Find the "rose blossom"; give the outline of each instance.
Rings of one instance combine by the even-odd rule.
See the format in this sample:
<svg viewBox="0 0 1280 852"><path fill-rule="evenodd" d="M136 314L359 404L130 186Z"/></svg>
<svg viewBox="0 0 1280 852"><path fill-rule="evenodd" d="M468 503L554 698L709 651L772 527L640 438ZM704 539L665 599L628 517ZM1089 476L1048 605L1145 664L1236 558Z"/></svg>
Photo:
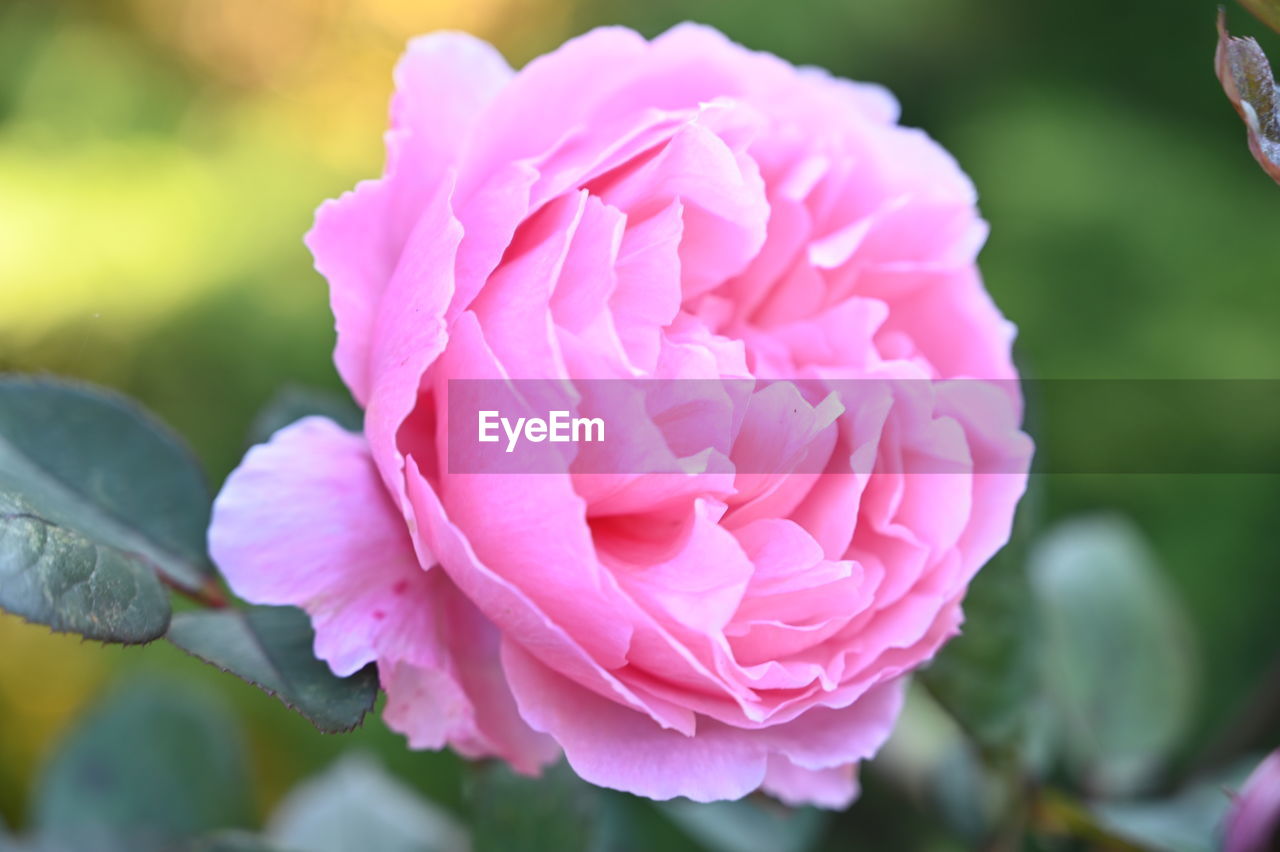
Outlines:
<svg viewBox="0 0 1280 852"><path fill-rule="evenodd" d="M877 465L870 475L734 475L748 439L733 444L728 473L684 476L449 473L445 430L449 379L1017 379L1009 354L1014 331L989 300L973 262L986 233L971 184L949 155L920 131L900 127L890 94L743 49L705 26L681 25L651 42L624 28L596 29L514 73L488 44L458 33L415 39L397 68L384 175L321 207L307 242L331 288L338 370L366 415L363 435L308 417L250 451L216 501L210 550L236 592L253 603L299 605L312 616L317 655L343 676L375 661L387 696L385 720L417 749L450 746L466 756L498 756L528 774L563 755L584 780L654 798L733 799L762 787L787 802L843 807L857 794L856 767L886 740L901 706L903 679L958 631L967 581L1006 542L1030 455L1015 384L979 417L965 395L928 384L911 398L856 405L832 424L817 401L762 396L754 411L803 410L817 425L802 446L837 465L858 453ZM939 453L964 460L965 473L905 473L905 458Z"/></svg>

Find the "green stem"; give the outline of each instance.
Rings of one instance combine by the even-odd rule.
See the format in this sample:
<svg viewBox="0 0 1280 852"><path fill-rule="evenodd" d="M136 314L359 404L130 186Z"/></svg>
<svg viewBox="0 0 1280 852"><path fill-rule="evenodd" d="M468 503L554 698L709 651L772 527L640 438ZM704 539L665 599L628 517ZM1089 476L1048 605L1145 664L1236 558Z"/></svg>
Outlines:
<svg viewBox="0 0 1280 852"><path fill-rule="evenodd" d="M1031 812L1034 827L1037 833L1069 837L1089 842L1095 848L1112 852L1146 852L1143 848L1115 835L1098 823L1091 813L1080 803L1060 792L1051 790L1042 790L1033 803Z"/></svg>

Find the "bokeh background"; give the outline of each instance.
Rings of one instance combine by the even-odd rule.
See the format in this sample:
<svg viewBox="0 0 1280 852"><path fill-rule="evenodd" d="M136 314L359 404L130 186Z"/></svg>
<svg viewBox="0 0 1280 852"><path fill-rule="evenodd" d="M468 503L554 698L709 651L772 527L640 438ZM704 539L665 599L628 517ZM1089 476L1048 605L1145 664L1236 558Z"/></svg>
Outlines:
<svg viewBox="0 0 1280 852"><path fill-rule="evenodd" d="M0 0L0 370L45 371L91 379L139 397L192 442L216 486L240 458L257 408L285 383L337 389L326 290L300 241L317 203L380 171L391 67L408 36L439 28L466 29L493 41L516 66L590 26L618 22L652 35L685 18L712 23L740 42L856 79L884 82L901 98L905 123L924 127L955 154L974 179L993 232L981 262L995 300L1020 328L1019 359L1028 375L1057 378L1280 378L1280 189L1264 177L1247 153L1242 127L1213 79L1213 0L1080 0L1064 4L1012 0L81 0ZM1261 751L1280 742L1275 686L1280 645L1280 483L1275 476L1053 475L1038 482L1038 524L1100 509L1127 517L1142 531L1193 628L1198 688L1180 764ZM143 649L105 650L0 617L0 818L21 826L40 767L73 721L122 670L159 670L228 701L251 746L254 811L265 814L289 787L350 749L371 750L405 782L447 808L461 808L468 771L452 756L410 753L376 719L346 738L325 737L248 686L194 663L163 643ZM868 795L884 806L858 807L840 819L854 837L874 837L875 825L917 807L910 797L877 788L873 769ZM1280 41L1237 8L1232 22L1280 56Z"/></svg>

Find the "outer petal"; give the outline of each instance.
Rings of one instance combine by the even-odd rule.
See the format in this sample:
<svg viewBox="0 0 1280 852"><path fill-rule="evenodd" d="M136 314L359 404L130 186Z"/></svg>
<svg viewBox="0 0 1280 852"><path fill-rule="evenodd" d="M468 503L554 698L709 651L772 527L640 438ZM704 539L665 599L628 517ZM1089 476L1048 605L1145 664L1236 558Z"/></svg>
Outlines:
<svg viewBox="0 0 1280 852"><path fill-rule="evenodd" d="M305 242L314 255L317 269L328 281L338 335L334 359L340 373L357 400L366 404L370 392L369 359L377 308L423 205L438 187L447 170L455 164L480 111L506 83L513 72L493 47L466 34L445 32L413 40L395 72L397 92L392 104L392 128L387 135L388 163L382 179L360 183L355 190L322 205Z"/></svg>
<svg viewBox="0 0 1280 852"><path fill-rule="evenodd" d="M503 644L503 665L523 716L531 725L552 735L560 744L577 775L590 783L660 800L682 796L701 802L741 798L758 788L764 779L766 754L762 744L734 734L727 726L707 726L700 720L698 734L690 736L658 726L652 719L589 691L543 665L518 646L508 641Z"/></svg>
<svg viewBox="0 0 1280 852"><path fill-rule="evenodd" d="M466 757L501 756L520 772L535 774L540 767L558 758L560 751L552 739L531 729L519 715L498 661L500 633L453 584L441 570L433 570L426 575L429 598L406 614L418 632L412 649L427 652L409 657L420 662L383 662L382 683L388 697L383 719L389 727L407 736L411 748L439 748L448 743Z"/></svg>
<svg viewBox="0 0 1280 852"><path fill-rule="evenodd" d="M392 149L397 179L411 186L415 183L427 194L452 165L456 164L469 143L480 113L509 83L514 73L500 53L489 43L463 32L442 31L413 39L395 71L396 92L391 107L393 132L402 132L406 139Z"/></svg>
<svg viewBox="0 0 1280 852"><path fill-rule="evenodd" d="M902 705L901 683L878 686L853 705L840 710L815 708L792 722L758 730L742 730L700 716L693 736L657 726L652 719L584 689L547 668L514 643L505 642L502 651L503 665L522 715L534 728L551 734L561 744L571 765L580 776L591 783L660 800L682 796L701 802L741 798L764 784L771 760L781 756L802 770L832 770L871 756L886 741ZM805 777L812 794L796 793L816 803L836 802L831 774ZM800 791L798 780L787 789Z"/></svg>
<svg viewBox="0 0 1280 852"><path fill-rule="evenodd" d="M253 448L227 482L215 503L209 545L214 558L237 594L256 604L300 606L310 614L316 631L316 654L341 675L347 675L375 661L388 697L387 724L407 735L415 747L438 748L449 742L469 756L500 755L522 771L532 772L556 756L555 744L521 721L498 665L498 632L439 570L426 571L416 555L403 519L382 485L364 439L315 416L279 431L270 443Z"/></svg>
<svg viewBox="0 0 1280 852"><path fill-rule="evenodd" d="M445 347L448 339L445 314L455 289L455 262L462 237L462 226L452 212L450 201L451 182L445 182L427 202L387 288L386 299L375 320L373 344L369 356L373 377L366 412L365 429L373 456L386 483L400 505L405 506L403 479L404 461L396 440L401 426L416 405L422 375Z"/></svg>
<svg viewBox="0 0 1280 852"><path fill-rule="evenodd" d="M371 462L365 440L322 418L311 416L277 432L270 443L253 448L229 478L214 504L209 540L211 554L236 594L256 604L301 606L312 616L317 632L316 653L344 676L377 659L378 649L395 623L388 616L404 608L403 598L421 589L423 570L414 551L402 519L390 501Z"/></svg>
<svg viewBox="0 0 1280 852"><path fill-rule="evenodd" d="M620 27L598 28L567 42L554 52L531 61L487 108L480 119L487 132L476 138L460 181L463 194L468 195L494 171L504 164L534 156L550 149L567 130L582 120L586 113L634 73L634 64L648 52L644 39L633 31Z"/></svg>
<svg viewBox="0 0 1280 852"><path fill-rule="evenodd" d="M810 67L797 68L771 54L752 51L734 43L712 27L686 22L675 26L654 40L653 49L662 63L679 68L681 74L667 76L679 82L678 86L667 85L678 92L693 90L704 97L707 90L730 93L766 107L771 116L829 129L834 122L855 120L891 123L898 117L898 106L893 96L880 86L833 78L826 70Z"/></svg>
<svg viewBox="0 0 1280 852"><path fill-rule="evenodd" d="M984 288L975 268L968 266L939 273L921 272L924 283L907 296L891 302L889 315L878 336L882 342L887 336L910 341L943 378L969 377L991 381L1012 380L1018 378L1010 354L1015 332L1014 326L1001 315Z"/></svg>
<svg viewBox="0 0 1280 852"><path fill-rule="evenodd" d="M810 804L833 809L845 809L858 797L860 789L858 782L856 764L852 763L827 769L812 770L799 767L786 758L774 755L769 761L763 789L783 802L794 807Z"/></svg>

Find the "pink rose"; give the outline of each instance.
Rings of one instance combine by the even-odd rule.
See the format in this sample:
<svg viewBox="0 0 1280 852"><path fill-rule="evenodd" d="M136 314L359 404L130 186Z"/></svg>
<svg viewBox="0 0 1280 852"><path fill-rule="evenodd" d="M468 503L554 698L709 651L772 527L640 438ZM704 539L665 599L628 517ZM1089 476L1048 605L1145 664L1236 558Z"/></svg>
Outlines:
<svg viewBox="0 0 1280 852"><path fill-rule="evenodd" d="M973 262L986 233L971 184L947 153L920 131L901 127L890 94L739 47L705 26L681 25L651 42L624 28L596 29L514 73L487 43L449 32L415 39L397 69L384 175L321 207L307 242L331 288L338 370L366 414L364 434L351 434L320 418L304 419L250 452L218 496L210 537L212 553L235 591L252 603L300 605L316 626L316 653L342 676L375 661L388 697L384 719L416 748L450 747L467 756L499 756L529 774L563 754L584 780L658 799L732 800L761 787L787 802L843 807L857 795L856 766L885 742L901 706L903 679L960 629L962 596L972 575L1006 542L1030 457L1010 353L1014 331L989 300ZM637 379L910 379L910 389L827 403L786 389L756 394L715 468L701 474L453 473L446 453L450 379ZM782 445L789 452L858 473L774 472L752 465ZM909 464L921 458L948 458L962 467L942 474ZM960 377L1004 381L985 390L932 382Z"/></svg>

